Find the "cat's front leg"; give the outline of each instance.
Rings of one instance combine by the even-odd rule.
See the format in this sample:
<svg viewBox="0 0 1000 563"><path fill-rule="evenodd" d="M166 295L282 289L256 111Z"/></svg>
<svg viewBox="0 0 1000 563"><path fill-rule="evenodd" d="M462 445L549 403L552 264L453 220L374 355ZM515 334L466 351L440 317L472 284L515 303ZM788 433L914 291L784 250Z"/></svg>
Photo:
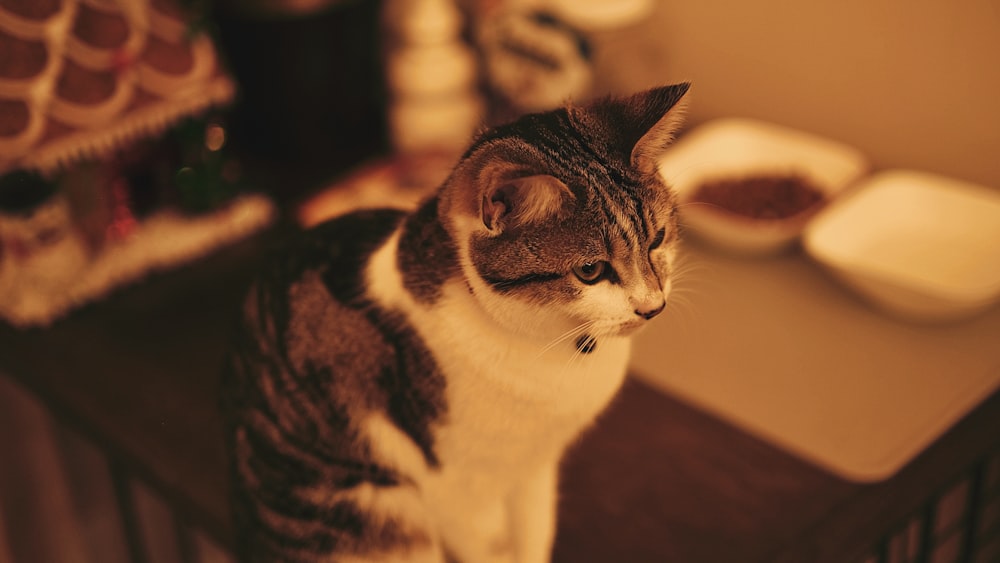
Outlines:
<svg viewBox="0 0 1000 563"><path fill-rule="evenodd" d="M559 466L558 460L543 464L527 475L515 489L510 500L510 527L513 537L516 563L549 563L556 529L558 472Z"/></svg>

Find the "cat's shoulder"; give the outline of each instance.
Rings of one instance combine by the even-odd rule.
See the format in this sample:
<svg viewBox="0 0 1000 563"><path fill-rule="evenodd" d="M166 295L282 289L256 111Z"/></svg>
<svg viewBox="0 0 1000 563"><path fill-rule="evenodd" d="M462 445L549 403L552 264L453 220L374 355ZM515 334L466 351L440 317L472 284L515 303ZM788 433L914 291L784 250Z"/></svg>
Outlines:
<svg viewBox="0 0 1000 563"><path fill-rule="evenodd" d="M364 283L363 270L370 255L387 240L406 216L406 212L396 209L383 208L360 210L336 217L295 233L276 247L266 259L258 275L257 284L275 289L286 288L308 276L319 275L335 298L346 302L356 296Z"/></svg>

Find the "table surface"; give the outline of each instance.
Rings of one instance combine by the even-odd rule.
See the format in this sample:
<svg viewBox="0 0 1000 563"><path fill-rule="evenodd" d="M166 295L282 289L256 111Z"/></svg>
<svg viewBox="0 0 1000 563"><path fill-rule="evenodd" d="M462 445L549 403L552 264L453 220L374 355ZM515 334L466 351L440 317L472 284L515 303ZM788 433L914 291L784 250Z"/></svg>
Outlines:
<svg viewBox="0 0 1000 563"><path fill-rule="evenodd" d="M1000 306L974 317L948 323L930 324L903 321L873 307L837 282L798 250L761 258L731 256L687 238L674 299L666 314L637 336L631 366L643 380L854 482L871 482L889 478L1000 386Z"/></svg>
<svg viewBox="0 0 1000 563"><path fill-rule="evenodd" d="M671 395L631 377L609 410L569 454L565 465L555 561L683 561L688 562L843 561L869 546L887 526L918 506L928 487L941 487L986 450L997 447L1000 437L988 429L1000 427L1000 398L995 394L950 430L948 434L886 482L864 485L845 480ZM209 258L121 290L104 301L84 307L48 329L19 330L0 325L0 370L40 396L62 420L84 432L165 495L177 511L225 543L231 539L226 492L227 480L221 425L216 409L218 374L233 313L261 254L276 236L269 232L223 250Z"/></svg>

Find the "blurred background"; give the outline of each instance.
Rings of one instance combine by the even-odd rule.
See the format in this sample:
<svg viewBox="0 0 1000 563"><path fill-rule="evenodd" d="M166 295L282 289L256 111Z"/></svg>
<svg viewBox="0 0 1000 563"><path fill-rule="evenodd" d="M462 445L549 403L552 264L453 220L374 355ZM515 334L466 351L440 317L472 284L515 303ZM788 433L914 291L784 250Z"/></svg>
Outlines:
<svg viewBox="0 0 1000 563"><path fill-rule="evenodd" d="M1000 95L1000 70L993 59L1000 50L1000 8L994 0L968 0L955 4L894 1L804 4L778 0L748 5L709 1L547 2L539 0L420 2L388 0L378 2L220 2L216 12L220 46L241 89L231 110L234 141L245 153L282 165L292 162L313 173L312 187L326 175L407 142L389 112L401 98L437 95L455 101L462 90L462 76L469 74L479 92L493 102L479 115L465 118L475 127L501 112L505 91L521 89L514 111L540 109L570 97L579 100L685 80L693 82L689 126L725 116L752 117L830 137L861 149L877 167L913 167L991 186L1000 184L995 155L1000 142L1000 110L994 102ZM537 14L551 15L552 25L524 26L525 43L542 53L559 52L565 66L579 65L581 76L537 73L535 79L552 92L531 98L523 81L505 76L496 35ZM467 69L462 55L440 49L421 58L417 52L428 43L446 44L454 39L474 50L474 69ZM537 60L522 56L510 72L532 73ZM582 53L561 52L566 35L582 45ZM462 121L441 122L441 129L462 128ZM433 104L425 102L428 122L433 124ZM294 184L274 189L292 192Z"/></svg>
<svg viewBox="0 0 1000 563"><path fill-rule="evenodd" d="M1000 115L992 102L1000 92L1000 71L991 61L1000 48L1000 4L991 0L970 0L958 3L881 1L807 4L777 1L748 5L723 2L682 2L661 0L636 31L616 40L605 38L613 47L595 51L599 89L629 90L660 81L690 79L694 85L690 111L692 125L721 116L751 116L840 140L863 150L878 167L918 168L994 187L1000 184L1000 171L993 157L1000 142Z"/></svg>

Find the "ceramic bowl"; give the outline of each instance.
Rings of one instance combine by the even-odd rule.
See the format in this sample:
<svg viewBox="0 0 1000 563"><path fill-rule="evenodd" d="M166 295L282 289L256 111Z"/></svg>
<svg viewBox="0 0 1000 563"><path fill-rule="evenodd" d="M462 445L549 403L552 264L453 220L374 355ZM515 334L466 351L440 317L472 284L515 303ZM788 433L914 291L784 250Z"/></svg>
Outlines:
<svg viewBox="0 0 1000 563"><path fill-rule="evenodd" d="M864 155L855 148L819 136L757 120L737 118L727 118L707 122L684 135L667 151L660 164L660 172L678 194L680 203L680 220L686 230L720 248L739 254L762 255L777 253L793 245L812 216L828 202L836 198L844 189L866 173L870 165ZM699 192L707 186L727 184L730 190L779 180L791 181L820 193L818 200L793 212L786 204L780 216L766 218L752 212L737 212L722 206L702 202ZM766 201L788 191L758 190L743 194L757 200L758 207L777 204L780 209L782 201Z"/></svg>
<svg viewBox="0 0 1000 563"><path fill-rule="evenodd" d="M807 253L845 284L877 307L902 318L919 321L945 321L965 318L989 308L1000 298L1000 191L983 186L916 171L891 170L876 174L860 183L855 190L820 213L808 226L803 235L803 245Z"/></svg>

